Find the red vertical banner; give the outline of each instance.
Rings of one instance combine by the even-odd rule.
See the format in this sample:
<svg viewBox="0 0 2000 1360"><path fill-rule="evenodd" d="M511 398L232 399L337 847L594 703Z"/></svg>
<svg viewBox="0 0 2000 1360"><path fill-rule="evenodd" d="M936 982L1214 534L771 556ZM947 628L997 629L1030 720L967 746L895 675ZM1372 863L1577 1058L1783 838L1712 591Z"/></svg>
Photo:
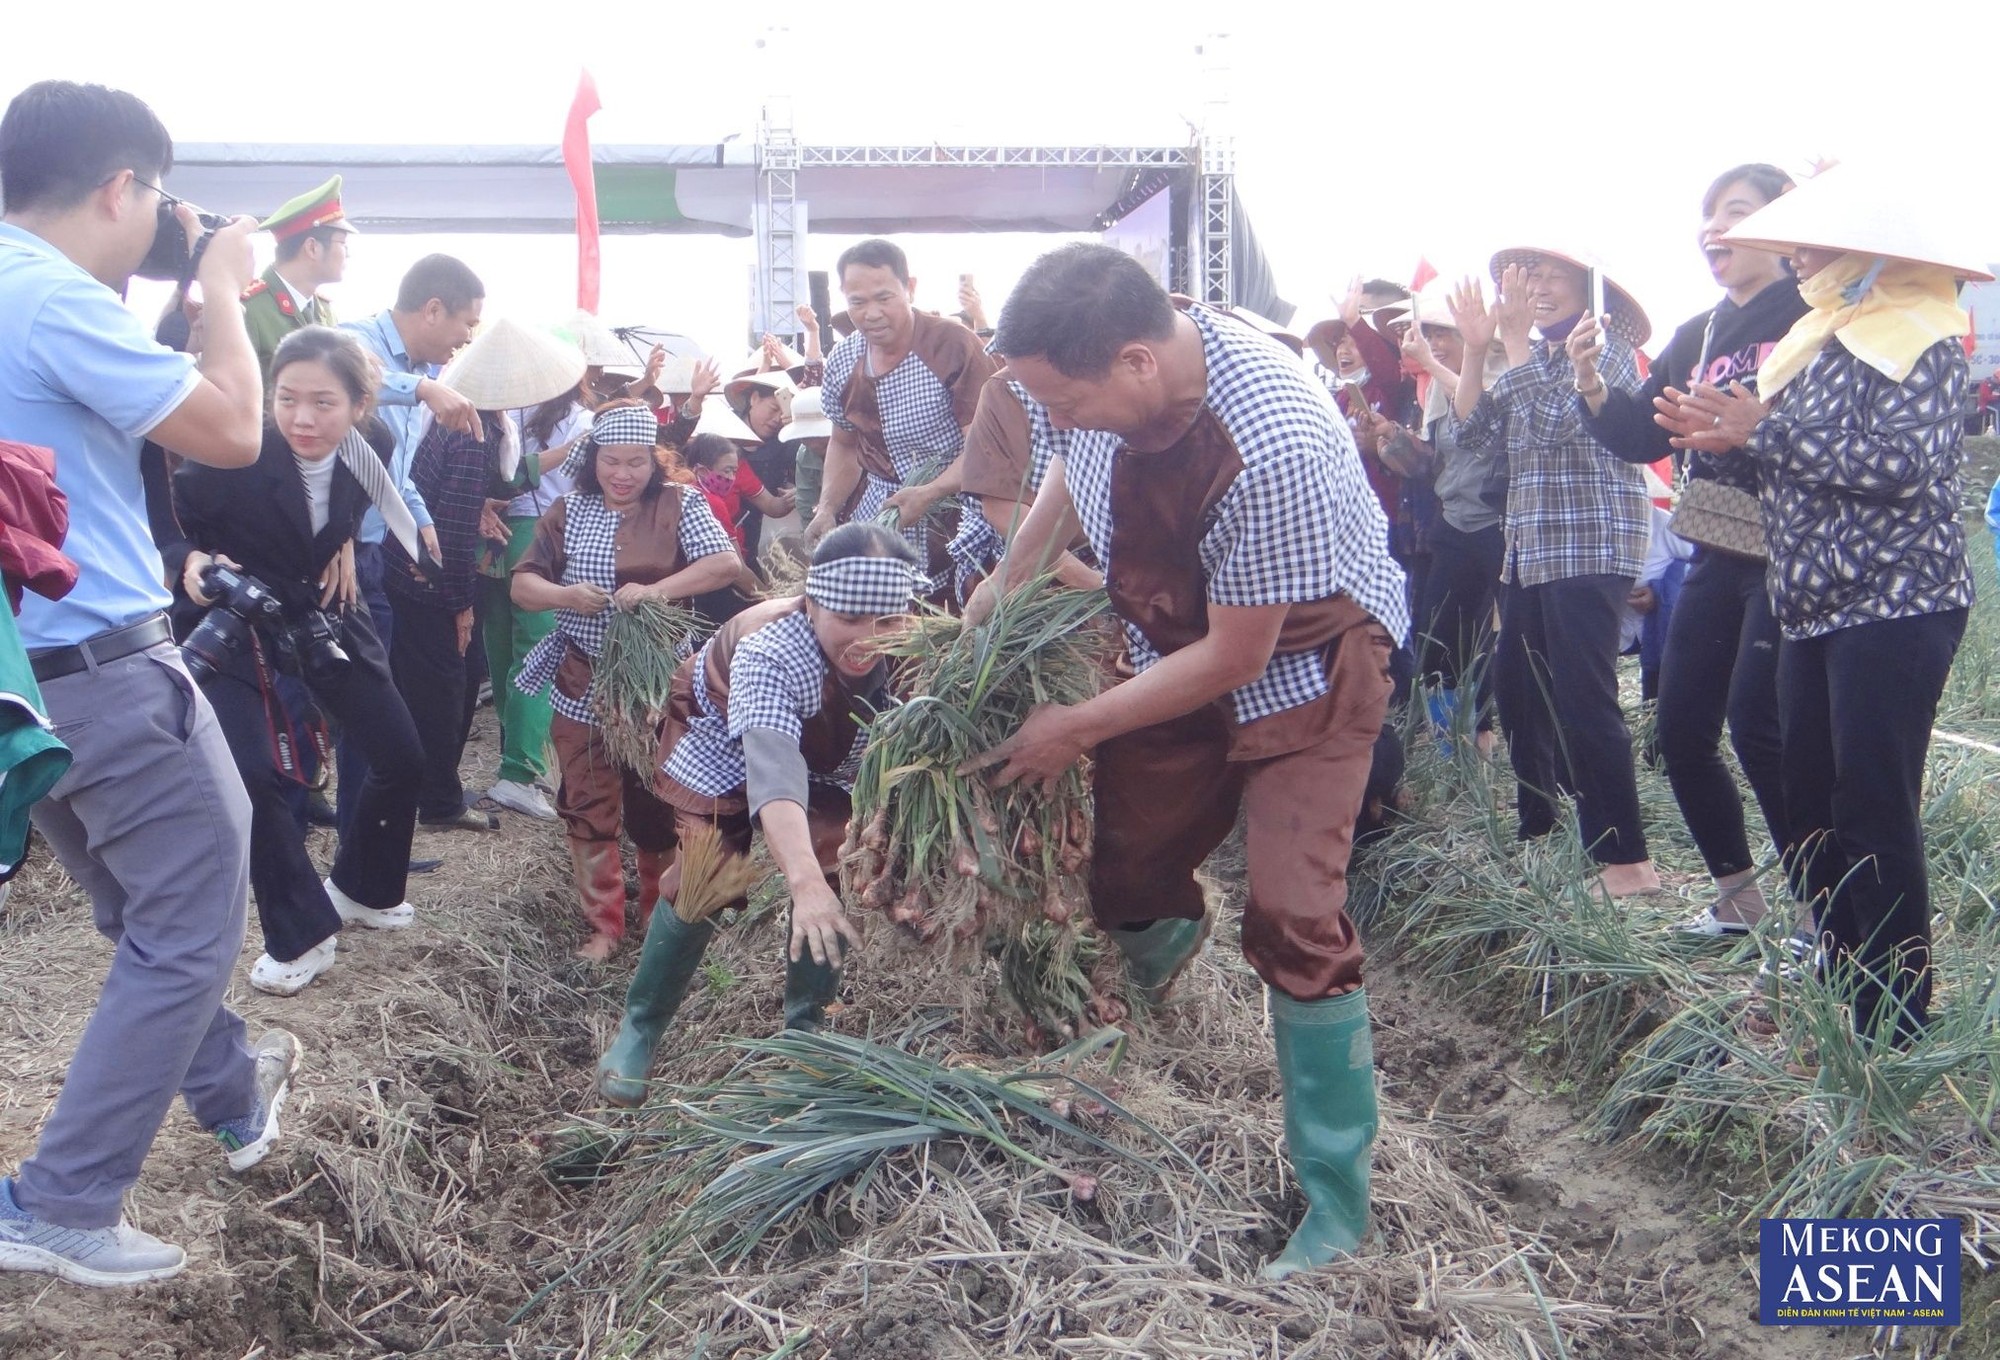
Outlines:
<svg viewBox="0 0 2000 1360"><path fill-rule="evenodd" d="M1975 355L1978 343L1977 339L1976 312L1975 308L1967 307L1968 329L1963 340L1963 345L1966 356L1969 360Z"/></svg>
<svg viewBox="0 0 2000 1360"><path fill-rule="evenodd" d="M562 145L563 159L575 192L578 251L578 307L593 314L598 312L601 274L599 217L587 121L601 106L593 78L587 70L582 71L568 116Z"/></svg>

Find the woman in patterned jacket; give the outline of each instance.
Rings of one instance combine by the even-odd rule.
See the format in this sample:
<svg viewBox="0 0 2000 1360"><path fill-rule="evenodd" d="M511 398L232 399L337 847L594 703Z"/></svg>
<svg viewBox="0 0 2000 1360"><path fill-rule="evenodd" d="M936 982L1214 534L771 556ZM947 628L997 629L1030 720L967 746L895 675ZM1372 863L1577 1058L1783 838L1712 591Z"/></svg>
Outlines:
<svg viewBox="0 0 2000 1360"><path fill-rule="evenodd" d="M1960 517L1961 410L1969 376L1962 341L1970 320L1956 302L1959 279L1990 279L1977 253L1937 239L1936 217L1910 211L1912 195L1844 168L1825 173L1752 215L1725 237L1730 243L1788 252L1810 308L1761 365L1758 393L1700 385L1677 400L1677 445L1715 454L1741 447L1759 463L1772 609L1782 630L1779 665L1783 789L1829 981L1853 994L1856 1031L1879 1041L1905 1043L1926 1025L1930 1000L1929 901L1920 794L1936 706L1965 627L1973 593Z"/></svg>
<svg viewBox="0 0 2000 1360"><path fill-rule="evenodd" d="M814 1029L837 990L844 946L859 942L831 882L850 816L850 792L867 742L867 716L887 703L886 664L871 643L900 624L929 583L914 547L891 528L859 522L834 529L816 547L802 596L762 601L729 620L675 675L663 749L671 747L656 787L673 811L677 833L711 825L729 854L747 855L758 826L791 896L790 945L784 993L786 1027ZM653 912L616 1041L599 1062L599 1092L614 1105L639 1104L653 1055L714 933L713 919L682 921L669 901Z"/></svg>
<svg viewBox="0 0 2000 1360"><path fill-rule="evenodd" d="M625 898L619 844L621 826L637 847L642 930L673 847L672 814L637 775L621 769L602 742L591 700L593 662L602 647L610 609L629 609L648 596L682 603L734 581L742 565L733 543L697 488L670 483L654 452L656 416L638 401L620 401L598 410L585 445L590 454L575 465L576 486L539 519L532 542L512 571L512 599L521 610L555 610L555 628L523 658L515 683L526 694L548 693L553 712L549 733L561 768L556 810L567 826L579 899L592 932L578 956L599 963L614 953L625 931Z"/></svg>

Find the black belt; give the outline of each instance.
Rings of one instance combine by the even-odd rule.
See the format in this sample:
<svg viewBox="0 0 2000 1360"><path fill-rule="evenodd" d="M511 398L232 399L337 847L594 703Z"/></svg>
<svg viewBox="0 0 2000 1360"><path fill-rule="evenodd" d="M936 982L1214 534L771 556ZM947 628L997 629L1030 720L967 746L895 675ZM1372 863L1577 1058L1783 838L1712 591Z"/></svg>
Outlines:
<svg viewBox="0 0 2000 1360"><path fill-rule="evenodd" d="M170 629L165 615L155 615L137 623L98 634L80 644L31 653L32 671L37 682L43 683L89 669L94 664L100 666L142 651L171 639Z"/></svg>

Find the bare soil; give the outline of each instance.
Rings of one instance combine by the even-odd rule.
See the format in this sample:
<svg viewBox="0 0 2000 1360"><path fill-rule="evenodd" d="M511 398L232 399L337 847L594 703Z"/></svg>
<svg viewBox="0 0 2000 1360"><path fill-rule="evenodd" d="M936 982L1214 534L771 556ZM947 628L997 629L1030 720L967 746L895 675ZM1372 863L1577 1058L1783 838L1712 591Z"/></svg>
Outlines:
<svg viewBox="0 0 2000 1360"><path fill-rule="evenodd" d="M591 1106L589 1068L613 1025L631 954L598 971L570 961L579 936L559 829L504 813L502 834L419 837L447 866L410 884L420 923L403 933L345 932L337 967L295 999L263 997L239 977L231 999L253 1026L293 1029L308 1051L275 1154L243 1177L229 1174L213 1141L176 1109L127 1205L133 1222L186 1245L192 1263L178 1280L127 1291L86 1291L32 1276L0 1275L0 1355L12 1360L154 1360L401 1355L816 1357L928 1360L989 1356L1651 1356L1697 1360L1853 1356L1862 1338L1754 1326L1753 1232L1718 1222L1701 1189L1585 1136L1574 1102L1546 1086L1511 1034L1378 960L1369 982L1386 1103L1377 1167L1378 1240L1352 1262L1273 1290L1254 1277L1297 1208L1282 1170L1277 1086L1254 985L1225 926L1153 1033L1136 1037L1120 1080L1126 1102L1202 1146L1212 1172L1240 1178L1245 1210L1173 1249L1123 1240L1108 1224L1174 1223L1171 1212L1111 1183L1098 1222L990 1169L926 1167L920 1195L897 1221L842 1226L842 1251L776 1250L734 1271L690 1274L655 1299L621 1297L622 1263L583 1262L584 1250L621 1203L619 1187L557 1184L548 1157ZM79 893L42 851L0 916L0 1168L27 1155L109 959ZM664 1064L677 1076L718 1070L694 1044L778 1026L778 927L725 932ZM871 937L835 1023L845 1032L885 1030L919 1005L957 1002ZM471 787L492 768L491 738L479 733L465 763ZM583 1265L520 1322L509 1321L533 1295ZM1530 1261L1549 1311L1537 1308L1519 1263ZM253 919L243 970L261 949ZM968 1014L968 1042L992 1028ZM1480 1275L1467 1262L1509 1263Z"/></svg>

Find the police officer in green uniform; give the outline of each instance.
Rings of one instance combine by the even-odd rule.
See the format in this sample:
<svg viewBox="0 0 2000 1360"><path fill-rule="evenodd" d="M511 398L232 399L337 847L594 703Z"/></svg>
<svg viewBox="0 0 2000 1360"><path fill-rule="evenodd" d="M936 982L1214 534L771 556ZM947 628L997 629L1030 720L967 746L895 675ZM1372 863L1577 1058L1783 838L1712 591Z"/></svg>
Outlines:
<svg viewBox="0 0 2000 1360"><path fill-rule="evenodd" d="M347 254L347 238L356 230L344 215L341 200L342 176L336 175L318 188L287 202L259 225L274 236L277 244L276 261L242 294L246 321L267 385L273 358L280 342L293 331L310 324L335 325L331 306L318 290L343 278Z"/></svg>

